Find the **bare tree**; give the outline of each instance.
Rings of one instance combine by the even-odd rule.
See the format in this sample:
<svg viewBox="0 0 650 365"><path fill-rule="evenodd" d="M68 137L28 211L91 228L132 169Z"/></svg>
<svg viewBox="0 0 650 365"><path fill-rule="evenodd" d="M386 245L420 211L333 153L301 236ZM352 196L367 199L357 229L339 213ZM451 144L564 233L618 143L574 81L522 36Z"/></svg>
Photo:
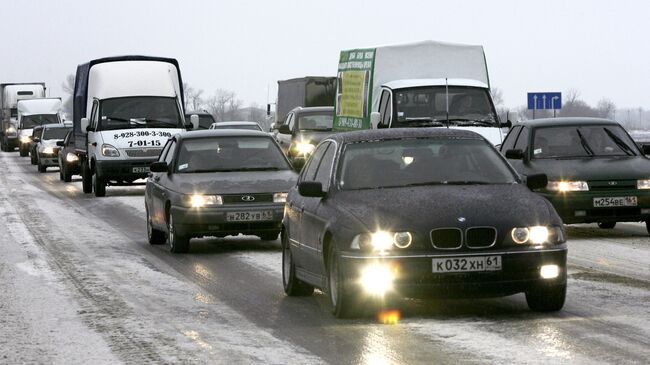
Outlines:
<svg viewBox="0 0 650 365"><path fill-rule="evenodd" d="M187 110L191 109L193 111L197 111L201 109L204 105L204 101L202 95L204 91L201 89L195 89L188 84L190 83L184 82L183 84L185 104L185 109Z"/></svg>
<svg viewBox="0 0 650 365"><path fill-rule="evenodd" d="M615 110L616 112L616 107L614 103L610 100L606 98L602 98L597 104L596 109L599 117L604 118L614 118Z"/></svg>
<svg viewBox="0 0 650 365"><path fill-rule="evenodd" d="M232 91L221 89L217 89L214 94L206 100L205 105L208 111L214 116L217 121L224 121L237 119L238 113L242 103L241 100L237 99L236 94Z"/></svg>
<svg viewBox="0 0 650 365"><path fill-rule="evenodd" d="M75 74L69 74L61 85L62 91L68 96L64 98L62 107L63 111L66 115L66 116L71 117L73 112L73 99L75 80Z"/></svg>

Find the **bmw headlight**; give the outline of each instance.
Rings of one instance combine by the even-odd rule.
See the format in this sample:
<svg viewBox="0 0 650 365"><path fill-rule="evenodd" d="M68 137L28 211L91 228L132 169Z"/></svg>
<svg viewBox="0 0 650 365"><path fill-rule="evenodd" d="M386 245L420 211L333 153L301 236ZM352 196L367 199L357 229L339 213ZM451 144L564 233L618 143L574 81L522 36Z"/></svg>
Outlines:
<svg viewBox="0 0 650 365"><path fill-rule="evenodd" d="M532 226L528 227L516 227L511 230L511 239L517 244L525 244L540 245L550 243L559 243L564 242L564 238L562 230L560 227L552 226L551 227L545 226Z"/></svg>
<svg viewBox="0 0 650 365"><path fill-rule="evenodd" d="M276 203L284 203L286 202L288 193L284 192L279 192L281 193L274 193L273 198L273 202Z"/></svg>
<svg viewBox="0 0 650 365"><path fill-rule="evenodd" d="M295 146L295 150L301 155L305 155L305 156L310 154L314 151L315 147L315 145L311 143L302 141L304 142L297 142Z"/></svg>
<svg viewBox="0 0 650 365"><path fill-rule="evenodd" d="M546 190L560 192L584 191L588 191L589 189L588 185L586 181L548 181L547 185Z"/></svg>
<svg viewBox="0 0 650 365"><path fill-rule="evenodd" d="M187 205L194 208L198 208L206 206L217 205L223 205L223 198L219 195L210 195L195 194L191 195L185 195L185 201Z"/></svg>
<svg viewBox="0 0 650 365"><path fill-rule="evenodd" d="M382 230L371 233L366 233L360 234L354 237L351 244L351 249L357 249L379 251L387 251L395 247L402 249L408 248L412 244L413 240L412 234L406 231L400 232L396 232L380 231Z"/></svg>
<svg viewBox="0 0 650 365"><path fill-rule="evenodd" d="M113 146L109 144L103 144L101 147L101 152L103 156L108 157L119 157L120 155L119 151Z"/></svg>
<svg viewBox="0 0 650 365"><path fill-rule="evenodd" d="M637 180L637 189L650 189L650 179L644 179L642 180Z"/></svg>

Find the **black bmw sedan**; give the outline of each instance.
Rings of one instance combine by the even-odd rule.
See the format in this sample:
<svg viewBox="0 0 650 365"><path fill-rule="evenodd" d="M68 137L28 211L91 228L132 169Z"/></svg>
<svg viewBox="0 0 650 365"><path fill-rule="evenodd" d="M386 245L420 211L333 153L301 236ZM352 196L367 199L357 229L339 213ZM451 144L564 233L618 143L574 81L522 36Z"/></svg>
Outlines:
<svg viewBox="0 0 650 365"><path fill-rule="evenodd" d="M522 174L534 174L543 173L548 176L549 184L538 192L551 202L565 223L598 223L601 228L613 228L617 222L636 221L644 221L650 234L650 161L622 127L615 121L592 118L555 118L553 119L541 119L523 122L512 128L501 147L502 151L514 168Z"/></svg>
<svg viewBox="0 0 650 365"><path fill-rule="evenodd" d="M146 182L145 201L148 239L151 244L163 244L167 237L172 253L188 252L190 238L208 236L222 237L240 234L257 235L263 240L276 240L280 232L287 192L296 183L297 175L273 138L268 133L243 130L211 130L188 132L172 137L164 147L158 161L151 165L151 175Z"/></svg>
<svg viewBox="0 0 650 365"><path fill-rule="evenodd" d="M378 304L385 296L414 297L478 297L502 296L524 292L531 310L554 311L563 308L566 290L566 263L567 249L562 223L551 204L529 189L547 185L545 175L528 176L526 184L492 145L475 132L444 129L420 129L375 130L332 135L320 143L300 175L297 186L289 191L282 233L284 290L289 296L310 295L316 286L328 293L336 317L355 316Z"/></svg>

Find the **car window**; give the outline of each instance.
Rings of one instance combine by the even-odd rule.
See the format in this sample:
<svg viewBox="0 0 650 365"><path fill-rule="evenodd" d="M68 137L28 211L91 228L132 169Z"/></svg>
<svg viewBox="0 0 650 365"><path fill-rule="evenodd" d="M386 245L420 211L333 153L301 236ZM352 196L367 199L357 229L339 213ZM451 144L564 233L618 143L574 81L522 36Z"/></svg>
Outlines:
<svg viewBox="0 0 650 365"><path fill-rule="evenodd" d="M175 140L172 140L164 160L167 164L169 166L173 165L172 164L173 159L175 150L177 143Z"/></svg>
<svg viewBox="0 0 650 365"><path fill-rule="evenodd" d="M289 114L287 117L287 124L290 131L293 131L294 125L294 115L293 113L289 113Z"/></svg>
<svg viewBox="0 0 650 365"><path fill-rule="evenodd" d="M315 174L321 159L330 143L324 143L319 146L309 160L307 166L303 170L299 181L313 181L315 178Z"/></svg>
<svg viewBox="0 0 650 365"><path fill-rule="evenodd" d="M168 153L169 148L171 145L173 140L171 139L169 139L163 148L159 156L159 157L158 161L160 162L165 161L166 155L167 151Z"/></svg>
<svg viewBox="0 0 650 365"><path fill-rule="evenodd" d="M525 153L527 149L528 141L529 131L528 127L523 126L521 132L520 132L514 147L516 149L521 149Z"/></svg>
<svg viewBox="0 0 650 365"><path fill-rule="evenodd" d="M331 178L332 164L335 156L336 148L334 143L328 143L329 146L325 152L321 160L317 171L314 180L321 183L324 191L328 191Z"/></svg>
<svg viewBox="0 0 650 365"><path fill-rule="evenodd" d="M383 127L388 127L390 123L390 119L392 115L392 106L390 102L390 92L387 90L383 90L381 97L380 106L381 113L380 124Z"/></svg>
<svg viewBox="0 0 650 365"><path fill-rule="evenodd" d="M510 149L513 149L515 143L519 132L520 132L521 126L514 126L509 132L503 142L500 150L504 152Z"/></svg>

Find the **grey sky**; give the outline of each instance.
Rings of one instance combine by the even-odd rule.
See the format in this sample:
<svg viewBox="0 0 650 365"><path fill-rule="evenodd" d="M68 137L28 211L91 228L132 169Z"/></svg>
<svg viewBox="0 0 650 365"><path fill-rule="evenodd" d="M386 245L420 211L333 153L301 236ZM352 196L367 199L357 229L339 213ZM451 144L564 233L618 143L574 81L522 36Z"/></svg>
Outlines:
<svg viewBox="0 0 650 365"><path fill-rule="evenodd" d="M244 102L264 104L267 100L267 85L271 87L271 100L277 80L308 75L335 75L339 49L417 41L427 39L481 45L485 47L492 85L502 89L506 105L513 107L525 104L527 91L563 91L576 87L587 102L594 104L602 97L608 97L619 107L650 107L650 42L649 1L443 1L321 1L223 1L113 0L109 1L55 0L26 1L2 0L0 7L0 26L3 42L0 48L0 82L19 81L46 81L53 97L61 93L60 85L67 74L74 73L76 65L93 58L122 54L143 54L175 57L179 60L185 81L209 94L218 88L234 90Z"/></svg>

